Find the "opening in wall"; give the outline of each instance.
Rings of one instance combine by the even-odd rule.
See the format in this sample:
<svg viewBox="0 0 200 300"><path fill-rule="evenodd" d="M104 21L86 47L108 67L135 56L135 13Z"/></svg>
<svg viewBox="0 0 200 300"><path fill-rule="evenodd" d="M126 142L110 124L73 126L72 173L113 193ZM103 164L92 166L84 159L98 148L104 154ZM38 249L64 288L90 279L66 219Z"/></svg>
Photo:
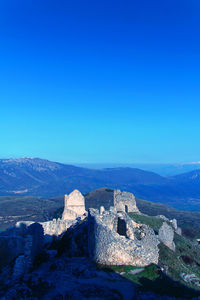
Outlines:
<svg viewBox="0 0 200 300"><path fill-rule="evenodd" d="M126 224L125 220L122 219L118 217L117 228L117 232L119 235L126 236Z"/></svg>

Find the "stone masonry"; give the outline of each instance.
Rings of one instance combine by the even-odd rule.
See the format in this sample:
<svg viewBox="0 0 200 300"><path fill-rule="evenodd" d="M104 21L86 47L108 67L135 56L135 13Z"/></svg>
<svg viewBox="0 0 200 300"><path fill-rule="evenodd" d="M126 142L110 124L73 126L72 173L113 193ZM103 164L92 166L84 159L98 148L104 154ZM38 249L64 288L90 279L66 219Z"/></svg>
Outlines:
<svg viewBox="0 0 200 300"><path fill-rule="evenodd" d="M64 211L62 216L62 220L73 220L81 216L86 212L85 209L85 201L84 197L78 190L74 190L70 195L65 195L64 202L65 200L65 204Z"/></svg>
<svg viewBox="0 0 200 300"><path fill-rule="evenodd" d="M134 195L130 193L117 190L114 191L114 202L115 206L111 206L109 210L105 210L103 206L98 209L89 208L88 217L86 220L85 204L85 200L83 196L78 190L74 190L71 194L65 197L65 204L62 219L56 219L38 224L43 229L44 235L44 243L51 243L53 235L58 236L62 235L70 228L77 224L82 224L78 222L78 219L82 220L85 219L83 223L88 235L88 242L80 240L82 244L86 243L85 247L87 250L91 259L98 263L106 265L122 265L145 266L153 263L158 264L159 252L158 245L160 241L162 242L172 250L175 251L175 245L173 241L174 236L174 232L177 228L177 223L175 219L169 226L166 220L161 227L157 236L151 228L144 224L139 224L130 218L127 212L133 212L140 213L137 207ZM16 230L29 227L25 230L28 233L34 224L31 222L19 222L16 226ZM24 262L24 256L20 256L16 262L15 274L19 274L19 266L23 266ZM20 244L19 248L25 248L25 241L20 235L15 238L14 242ZM37 249L35 242L29 249ZM31 230L31 236L35 235L35 231ZM35 236L33 241L37 240ZM11 237L10 242L13 242ZM30 258L30 255L25 256ZM12 254L8 256L12 257Z"/></svg>
<svg viewBox="0 0 200 300"><path fill-rule="evenodd" d="M175 251L175 245L173 240L174 238L174 231L172 227L165 222L163 222L163 223L159 230L159 234L158 236L160 241L162 242L169 248L173 251Z"/></svg>
<svg viewBox="0 0 200 300"><path fill-rule="evenodd" d="M44 232L45 238L45 242L51 242L51 236L56 235L54 236L58 236L65 232L68 228L77 222L76 219L79 218L83 218L86 216L82 216L86 213L85 208L85 200L83 196L78 190L74 190L70 195L65 195L64 202L64 209L62 217L62 219L59 218L44 222L40 222L39 224L42 225ZM17 222L16 226L20 226L20 224L25 224L23 225L29 226L35 222L29 221L19 221L21 222Z"/></svg>
<svg viewBox="0 0 200 300"><path fill-rule="evenodd" d="M118 211L127 212L125 213L132 212L139 213L139 211L136 205L135 197L132 193L126 192L122 192L119 190L114 190L114 205Z"/></svg>
<svg viewBox="0 0 200 300"><path fill-rule="evenodd" d="M98 210L90 209L88 213L88 244L89 256L97 263L105 265L123 265L146 266L152 263L158 264L159 252L158 245L159 241L153 230L145 224L138 224L131 219L125 212L117 212L115 208L108 211L103 211L101 208L101 215Z"/></svg>

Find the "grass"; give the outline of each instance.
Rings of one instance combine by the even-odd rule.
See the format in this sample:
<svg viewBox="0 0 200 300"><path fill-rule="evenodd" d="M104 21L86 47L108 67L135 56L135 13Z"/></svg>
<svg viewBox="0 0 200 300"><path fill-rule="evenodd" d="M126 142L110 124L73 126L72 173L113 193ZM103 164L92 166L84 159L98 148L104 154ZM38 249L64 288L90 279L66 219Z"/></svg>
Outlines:
<svg viewBox="0 0 200 300"><path fill-rule="evenodd" d="M127 273L133 270L140 269L142 268L138 267L131 266L121 265L115 265L113 266L109 266L109 270L112 271L120 273L123 272ZM104 268L104 266L101 267Z"/></svg>
<svg viewBox="0 0 200 300"><path fill-rule="evenodd" d="M176 251L174 252L164 245L165 244L160 243L159 248L160 249L159 254L159 264L163 266L168 266L168 274L174 279L183 281L180 276L180 273L185 273L189 274L193 273L200 277L200 249L199 247L194 245L191 241L183 237L176 234L175 235L174 240L176 247ZM198 289L198 287L190 284L186 284L190 287Z"/></svg>
<svg viewBox="0 0 200 300"><path fill-rule="evenodd" d="M157 234L159 230L159 229L162 225L164 221L162 219L153 217L152 216L140 215L133 213L129 213L129 215L135 222L144 224L149 225Z"/></svg>
<svg viewBox="0 0 200 300"><path fill-rule="evenodd" d="M153 264L152 264L143 269L145 270L139 273L134 275L128 273L124 276L128 279L132 281L141 285L140 279L142 278L146 278L152 281L158 278L159 276L159 270L157 266Z"/></svg>
<svg viewBox="0 0 200 300"><path fill-rule="evenodd" d="M135 284L136 289L141 292L153 292L157 294L172 297L177 297L187 299L191 299L192 297L196 297L200 295L198 291L193 290L185 285L183 285L180 281L176 281L165 275L160 269L160 267L154 264L152 264L146 267L145 267L143 271L139 273L135 274L131 274L130 271L137 269L142 269L138 267L121 265L122 266L108 266L98 265L98 268L103 270L107 272L113 272L122 273L121 276Z"/></svg>
<svg viewBox="0 0 200 300"><path fill-rule="evenodd" d="M175 281L181 283L186 287L194 289L199 291L200 290L197 286L187 283L183 281L180 275L181 273L185 273L189 274L193 273L200 277L200 247L195 244L190 240L186 238L175 233L174 237L174 241L176 246L176 251L174 252L162 243L159 244L159 265L164 268L168 276ZM148 225L153 228L157 234L163 222L163 219L156 218L151 216L137 215L133 213L129 213L129 216L137 222L142 223Z"/></svg>
<svg viewBox="0 0 200 300"><path fill-rule="evenodd" d="M150 280L155 280L159 275L158 273L159 269L156 265L152 264L146 267L145 267L143 271L134 275L130 273L131 271L136 270L143 269L140 267L136 267L128 265L114 265L110 266L98 265L98 269L101 269L108 272L112 272L113 271L119 273L123 273L123 277L124 277L137 284L140 285L140 278L147 278Z"/></svg>
<svg viewBox="0 0 200 300"><path fill-rule="evenodd" d="M163 215L170 219L176 218L178 222L178 227L179 225L182 229L183 233L186 237L191 239L200 238L200 212L184 211L178 210L163 204L151 202L151 201L142 200L138 198L136 198L137 207L138 207L141 212L150 216Z"/></svg>

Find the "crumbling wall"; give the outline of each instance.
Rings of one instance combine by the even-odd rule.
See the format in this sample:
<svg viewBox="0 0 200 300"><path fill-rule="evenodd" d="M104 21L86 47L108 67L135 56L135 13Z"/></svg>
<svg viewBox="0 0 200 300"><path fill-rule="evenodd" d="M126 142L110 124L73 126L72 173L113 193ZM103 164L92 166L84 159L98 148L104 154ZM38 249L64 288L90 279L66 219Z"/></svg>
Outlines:
<svg viewBox="0 0 200 300"><path fill-rule="evenodd" d="M85 209L85 199L83 195L77 190L75 190L69 195L65 195L64 202L65 200L65 204L64 211L62 217L63 220L73 220L80 216L81 216L86 212Z"/></svg>
<svg viewBox="0 0 200 300"><path fill-rule="evenodd" d="M136 205L135 197L132 193L126 192L122 192L119 190L115 190L114 193L114 205L118 211L127 212L125 213L132 212L139 213L139 211Z"/></svg>
<svg viewBox="0 0 200 300"><path fill-rule="evenodd" d="M29 269L32 265L36 256L42 251L43 247L44 237L43 233L43 229L41 225L36 222L28 227L24 224L20 224L16 227L11 228L0 234L0 268L10 263L16 259L14 266L13 276L16 278L22 274Z"/></svg>
<svg viewBox="0 0 200 300"><path fill-rule="evenodd" d="M154 217L159 218L167 222L171 223L171 227L173 228L174 232L178 234L178 235L182 235L182 230L179 226L178 228L177 220L175 218L171 220L169 219L163 215L158 215Z"/></svg>
<svg viewBox="0 0 200 300"><path fill-rule="evenodd" d="M45 242L51 242L51 236L56 235L54 236L58 236L65 232L69 227L73 225L78 217L83 218L85 217L84 214L86 214L85 207L85 201L83 196L78 190L74 190L69 196L65 195L64 202L65 205L62 217L62 219L58 218L59 219L54 219L50 221L42 222L39 223L42 227L44 231L45 238ZM29 226L36 222L28 221L20 221L15 225L18 227L22 224Z"/></svg>
<svg viewBox="0 0 200 300"><path fill-rule="evenodd" d="M38 223L42 226L44 233L44 235L47 242L49 240L49 236L54 236L52 235L58 236L62 234L63 232L67 231L68 228L75 223L76 223L76 221L75 219L71 220L63 220L59 218L57 219L52 219L54 220ZM31 226L30 225L35 223L36 222L28 221L20 221L16 223L16 226L20 226L20 224L23 224L27 226Z"/></svg>
<svg viewBox="0 0 200 300"><path fill-rule="evenodd" d="M100 214L98 210L90 209L88 215L88 239L89 255L95 262L106 265L122 265L145 266L153 263L158 264L159 251L158 248L159 241L152 229L143 224L138 224L131 219L125 212L117 213L113 211L105 211ZM119 227L118 221L122 223L123 219L123 229L120 235L118 231Z"/></svg>
<svg viewBox="0 0 200 300"><path fill-rule="evenodd" d="M164 243L167 247L174 251L175 251L175 245L173 240L174 238L174 231L172 227L170 226L165 222L163 222L163 223L159 230L159 240Z"/></svg>

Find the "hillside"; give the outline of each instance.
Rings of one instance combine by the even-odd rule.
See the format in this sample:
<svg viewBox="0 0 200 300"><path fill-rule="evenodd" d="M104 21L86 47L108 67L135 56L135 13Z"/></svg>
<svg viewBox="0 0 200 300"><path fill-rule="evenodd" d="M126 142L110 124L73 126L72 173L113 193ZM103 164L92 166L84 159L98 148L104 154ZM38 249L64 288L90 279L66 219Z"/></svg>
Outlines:
<svg viewBox="0 0 200 300"><path fill-rule="evenodd" d="M135 268L128 266L110 266L111 271L120 272L127 279L143 288L144 291L149 290L159 294L174 297L181 297L181 299L191 299L192 297L199 296L199 288L190 282L186 283L180 275L184 273L191 274L196 274L200 277L199 265L200 267L200 248L192 242L186 238L175 233L174 241L177 250L172 251L161 242L159 245L159 267L155 265L150 265L140 272L134 271ZM145 224L153 228L156 233L163 224L163 220L154 217L139 215L132 213L128 214L134 221ZM165 276L161 271L164 270Z"/></svg>
<svg viewBox="0 0 200 300"><path fill-rule="evenodd" d="M11 226L14 226L16 222L21 220L34 221L46 221L52 218L52 217L59 208L63 206L63 197L59 197L46 199L34 196L0 196L0 231L5 229Z"/></svg>
<svg viewBox="0 0 200 300"><path fill-rule="evenodd" d="M178 220L179 225L182 229L185 236L189 238L199 238L200 236L200 212L194 212L183 210L173 209L175 208L158 203L156 203L136 198L137 205L140 211L145 214L152 216L159 215L165 215L167 218L172 219L174 218Z"/></svg>
<svg viewBox="0 0 200 300"><path fill-rule="evenodd" d="M200 247L196 241L182 236L174 221L161 217L142 214L138 211L134 197L130 193L117 191L105 188L101 188L86 195L86 204L93 207L85 214L84 198L80 192L76 190L71 193L65 203L64 212L69 211L69 207L74 210L74 218L71 218L72 214L63 214L62 218L56 219L41 223L21 223L12 228L0 233L0 297L7 299L114 299L136 299L140 300L151 299L191 299L196 300L200 295ZM113 194L115 207L111 209L96 209L104 203L108 206L113 204ZM140 202L140 208L148 209L147 201L137 199L137 206ZM152 213L158 204L149 203L149 207ZM84 208L83 212L78 215L83 204ZM160 204L160 209L169 209ZM130 212L126 214L126 205ZM70 205L73 198L73 206Z"/></svg>
<svg viewBox="0 0 200 300"><path fill-rule="evenodd" d="M48 198L43 198L31 196L0 196L0 231L14 225L17 221L24 220L30 220L45 221L55 217L57 218L61 216L63 211L64 200L63 196ZM139 209L142 213L152 216L159 215L164 215L170 219L176 218L186 237L193 238L200 238L200 212L194 212L178 210L166 205L136 198L136 202ZM91 207L98 208L103 205L108 210L113 204L113 189L101 188L100 189L94 190L85 195L86 209Z"/></svg>
<svg viewBox="0 0 200 300"><path fill-rule="evenodd" d="M45 196L50 197L65 194L78 187L81 191L85 193L92 189L107 185L115 187L117 184L128 186L133 184L137 185L144 184L160 184L165 183L166 179L152 172L149 172L138 169L126 168L122 168L98 170L89 169L76 167L74 166L57 163L37 158L24 158L20 159L16 159L0 160L0 195L16 195L20 194L24 195Z"/></svg>
<svg viewBox="0 0 200 300"><path fill-rule="evenodd" d="M49 198L63 195L69 193L77 187L84 194L103 186L108 188L125 190L134 193L137 197L151 201L166 204L178 209L200 211L200 192L199 177L200 171L198 170L171 177L164 177L152 172L134 168L124 168L90 169L84 168L53 162L37 158L24 158L20 159L8 159L0 160L0 196L33 196L45 198Z"/></svg>

